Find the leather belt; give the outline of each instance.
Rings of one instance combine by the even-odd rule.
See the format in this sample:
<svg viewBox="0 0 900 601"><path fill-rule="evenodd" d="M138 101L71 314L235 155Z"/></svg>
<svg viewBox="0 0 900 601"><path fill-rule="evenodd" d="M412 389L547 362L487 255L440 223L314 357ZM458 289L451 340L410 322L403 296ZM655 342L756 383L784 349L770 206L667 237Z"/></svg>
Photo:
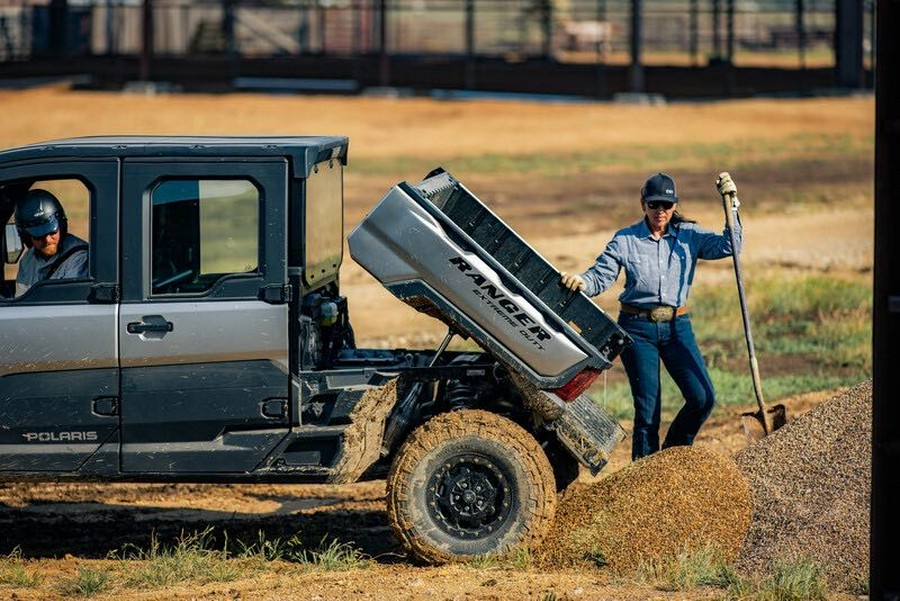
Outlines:
<svg viewBox="0 0 900 601"><path fill-rule="evenodd" d="M621 302L620 309L621 312L642 316L653 322L668 322L689 312L686 306L675 307L664 305L656 306L649 309L642 308L627 304Z"/></svg>

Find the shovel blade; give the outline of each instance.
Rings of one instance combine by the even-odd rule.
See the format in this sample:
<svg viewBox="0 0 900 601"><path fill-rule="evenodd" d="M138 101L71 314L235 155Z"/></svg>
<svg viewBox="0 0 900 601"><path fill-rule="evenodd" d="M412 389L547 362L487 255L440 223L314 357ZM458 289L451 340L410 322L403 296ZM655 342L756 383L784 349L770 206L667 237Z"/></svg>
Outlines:
<svg viewBox="0 0 900 601"><path fill-rule="evenodd" d="M786 408L782 403L768 408L766 416L759 410L755 412L746 412L741 415L741 421L746 439L751 444L760 440L766 436L768 430L769 434L785 425L787 421Z"/></svg>

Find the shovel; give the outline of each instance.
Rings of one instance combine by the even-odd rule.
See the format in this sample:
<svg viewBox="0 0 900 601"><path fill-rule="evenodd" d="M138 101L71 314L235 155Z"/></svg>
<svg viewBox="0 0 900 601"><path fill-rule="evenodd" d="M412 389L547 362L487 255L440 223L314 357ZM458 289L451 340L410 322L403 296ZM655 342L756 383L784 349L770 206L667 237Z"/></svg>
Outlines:
<svg viewBox="0 0 900 601"><path fill-rule="evenodd" d="M780 404L767 408L763 395L757 360L754 348L739 259L739 253L732 252L733 261L748 352L751 373L758 411L742 413L741 420L746 439L751 444L761 439L784 425L787 421L785 405ZM736 194L723 194L723 207L733 250L737 248L734 230L734 213L732 209L737 199Z"/></svg>

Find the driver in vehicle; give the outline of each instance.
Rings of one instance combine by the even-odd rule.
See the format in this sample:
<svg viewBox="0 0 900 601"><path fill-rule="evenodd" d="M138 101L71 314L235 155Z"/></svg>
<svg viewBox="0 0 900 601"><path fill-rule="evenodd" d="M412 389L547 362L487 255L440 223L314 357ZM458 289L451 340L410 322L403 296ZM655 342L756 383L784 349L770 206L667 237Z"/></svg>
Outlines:
<svg viewBox="0 0 900 601"><path fill-rule="evenodd" d="M21 296L31 287L41 281L52 279L84 279L88 277L88 243L67 231L67 218L63 207L58 199L47 190L35 189L30 191L17 204L15 212L15 223L22 242L28 248L20 260L16 282L16 297Z"/></svg>

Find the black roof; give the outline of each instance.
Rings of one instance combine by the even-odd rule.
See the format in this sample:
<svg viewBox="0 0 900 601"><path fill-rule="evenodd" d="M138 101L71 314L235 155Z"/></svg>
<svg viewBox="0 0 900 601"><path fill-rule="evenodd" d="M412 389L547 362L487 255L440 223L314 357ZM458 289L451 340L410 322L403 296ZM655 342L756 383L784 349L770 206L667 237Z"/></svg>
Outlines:
<svg viewBox="0 0 900 601"><path fill-rule="evenodd" d="M48 141L7 149L0 151L0 163L40 158L157 157L163 156L208 157L232 156L241 157L287 157L292 161L295 177L307 177L313 165L329 158L339 158L344 165L347 161L348 138L344 136L154 136L128 135L124 136L104 136L80 137Z"/></svg>

